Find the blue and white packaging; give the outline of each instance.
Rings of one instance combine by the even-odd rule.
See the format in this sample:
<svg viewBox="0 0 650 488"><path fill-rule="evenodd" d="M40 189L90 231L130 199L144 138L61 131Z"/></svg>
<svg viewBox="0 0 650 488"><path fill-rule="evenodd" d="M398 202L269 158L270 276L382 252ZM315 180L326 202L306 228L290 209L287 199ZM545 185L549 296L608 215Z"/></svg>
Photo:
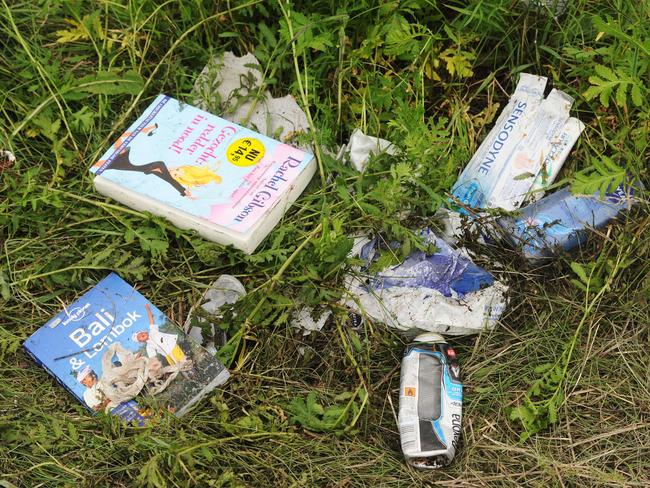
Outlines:
<svg viewBox="0 0 650 488"><path fill-rule="evenodd" d="M554 89L529 118L525 124L520 125L524 130L519 134L514 134L507 142L515 144L510 153L502 150L497 161L502 164L492 166L490 170L494 183L491 191L486 197L485 208L501 208L508 211L520 208L529 193L547 155L553 150L553 143L556 136L560 132L567 122L573 99L564 93Z"/></svg>
<svg viewBox="0 0 650 488"><path fill-rule="evenodd" d="M406 349L401 366L398 422L402 450L407 461L411 466L422 469L436 469L448 465L454 458L461 429L463 388L460 377L460 370L454 350L438 334L426 333L418 336Z"/></svg>
<svg viewBox="0 0 650 488"><path fill-rule="evenodd" d="M538 200L543 197L545 191L556 179L569 153L585 127L581 121L574 117L570 117L559 131L554 134L546 151L544 157L540 170L532 185L529 196L526 200L533 202Z"/></svg>
<svg viewBox="0 0 650 488"><path fill-rule="evenodd" d="M589 229L602 227L624 210L628 209L633 205L635 190L633 185L622 183L613 192L608 192L601 198L600 192L585 196L573 195L568 187L549 195L536 202L521 209L515 217L500 218L499 223L505 230L509 240L522 251L524 256L535 263L570 250L586 242Z"/></svg>
<svg viewBox="0 0 650 488"><path fill-rule="evenodd" d="M518 84L508 103L501 112L494 126L467 165L452 189L452 194L462 212L467 213L467 208L488 208L488 202L500 201L498 197L503 188L497 186L501 173L506 166L514 150L520 141L530 119L542 102L547 78L526 73L522 73Z"/></svg>

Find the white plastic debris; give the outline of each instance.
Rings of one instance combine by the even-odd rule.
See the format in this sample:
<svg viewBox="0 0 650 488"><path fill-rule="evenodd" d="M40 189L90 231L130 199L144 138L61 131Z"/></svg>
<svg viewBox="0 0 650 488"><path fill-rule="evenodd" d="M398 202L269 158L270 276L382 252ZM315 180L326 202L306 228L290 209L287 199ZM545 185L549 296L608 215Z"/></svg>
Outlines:
<svg viewBox="0 0 650 488"><path fill-rule="evenodd" d="M318 315L314 309L315 308L303 306L294 312L292 316L291 325L295 328L302 331L303 336L308 336L312 332L321 330L332 313L329 309L324 311Z"/></svg>
<svg viewBox="0 0 650 488"><path fill-rule="evenodd" d="M309 131L309 127L306 115L291 95L274 99L269 92L262 89L262 73L258 60L250 53L238 58L231 52L227 52L211 59L199 75L194 85L195 105L205 110L221 113L223 117L234 122L254 129L268 136L287 142L297 133ZM305 148L294 143L298 147Z"/></svg>
<svg viewBox="0 0 650 488"><path fill-rule="evenodd" d="M447 243L452 246L456 246L463 233L466 224L463 220L463 216L457 212L441 206L435 213L434 218L441 226L440 233L440 237Z"/></svg>
<svg viewBox="0 0 650 488"><path fill-rule="evenodd" d="M232 304L236 302L242 297L246 295L246 290L239 280L233 276L224 274L217 279L204 294L200 302L191 309L185 322L184 329L190 336L205 347L210 353L214 354L217 350L214 343L215 329L215 324L202 317L194 317L196 306L200 306L205 312L220 317L222 316L218 314L220 308L227 304ZM203 328L210 328L210 335L212 339L205 340L203 336ZM191 324L195 319L201 326Z"/></svg>
<svg viewBox="0 0 650 488"><path fill-rule="evenodd" d="M448 335L459 335L476 333L484 329L492 329L505 308L507 287L475 264L464 254L453 249L429 230L423 232L426 242L436 245L437 251L431 255L420 252L413 253L401 263L374 274L362 269L353 270L346 278L345 285L348 292L342 303L356 312L403 331L423 330ZM366 238L357 238L350 255L361 257L366 263L365 269L376 259L376 248L373 240Z"/></svg>
<svg viewBox="0 0 650 488"><path fill-rule="evenodd" d="M371 156L386 153L394 156L397 152L395 147L390 141L372 136L365 135L361 130L357 128L353 132L347 145L344 149L344 153L348 153L351 163L359 172L363 172L369 161Z"/></svg>
<svg viewBox="0 0 650 488"><path fill-rule="evenodd" d="M10 167L14 164L16 159L13 153L7 150L0 150L0 172Z"/></svg>

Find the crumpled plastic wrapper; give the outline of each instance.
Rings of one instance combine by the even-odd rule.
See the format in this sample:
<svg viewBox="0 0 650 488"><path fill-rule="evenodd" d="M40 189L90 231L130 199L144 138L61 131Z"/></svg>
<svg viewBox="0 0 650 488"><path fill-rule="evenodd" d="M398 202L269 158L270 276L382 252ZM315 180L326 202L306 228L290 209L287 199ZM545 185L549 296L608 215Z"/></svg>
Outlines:
<svg viewBox="0 0 650 488"><path fill-rule="evenodd" d="M311 307L302 306L292 314L291 326L302 332L303 336L307 336L314 332L320 331L328 320L332 313L331 310L326 310L319 314Z"/></svg>
<svg viewBox="0 0 650 488"><path fill-rule="evenodd" d="M194 103L197 107L217 114L233 122L253 129L268 136L293 145L302 149L310 149L305 145L296 144L292 139L296 134L309 131L308 119L292 95L277 98L273 98L269 92L262 89L262 71L258 60L250 53L238 58L231 52L226 52L222 55L216 56L209 61L197 78L193 87Z"/></svg>
<svg viewBox="0 0 650 488"><path fill-rule="evenodd" d="M434 245L438 250L429 256L418 250L401 263L374 274L368 273L368 267L379 256L376 240L365 237L356 239L351 255L360 257L367 264L347 276L345 285L348 292L342 303L354 311L403 331L423 330L448 335L460 335L477 333L485 329L493 328L506 306L506 286L493 278L491 274L476 265L465 255L455 250L429 230L423 230L424 241Z"/></svg>
<svg viewBox="0 0 650 488"><path fill-rule="evenodd" d="M364 171L369 161L371 156L385 153L394 155L398 152L395 147L390 141L364 134L361 130L357 128L353 132L347 145L342 147L340 152L339 157L347 153L351 163L356 170L360 172Z"/></svg>
<svg viewBox="0 0 650 488"><path fill-rule="evenodd" d="M242 297L246 295L246 290L240 281L233 276L224 274L211 284L209 289L205 292L200 302L191 309L185 322L184 327L185 332L196 341L203 346L213 355L217 350L213 339L204 339L203 334L204 328L210 329L210 337L215 338L215 324L202 317L195 317L196 306L199 306L207 313L221 317L218 313L221 308L225 305L235 303ZM228 338L222 337L222 343L226 342ZM196 323L201 325L192 325Z"/></svg>
<svg viewBox="0 0 650 488"><path fill-rule="evenodd" d="M539 11L546 11L552 14L557 17L563 14L566 10L569 0L520 0L520 3L525 6Z"/></svg>

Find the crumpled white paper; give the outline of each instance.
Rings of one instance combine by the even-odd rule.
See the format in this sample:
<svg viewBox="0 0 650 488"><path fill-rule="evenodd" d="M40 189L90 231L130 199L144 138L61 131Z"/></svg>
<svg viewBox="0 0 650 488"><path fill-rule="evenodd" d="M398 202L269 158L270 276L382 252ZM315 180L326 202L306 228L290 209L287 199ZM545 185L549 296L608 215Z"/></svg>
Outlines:
<svg viewBox="0 0 650 488"><path fill-rule="evenodd" d="M357 171L363 172L369 161L371 156L385 153L393 155L397 154L397 149L390 141L364 134L361 130L357 128L353 132L347 145L342 147L340 152L339 157L347 153L352 164Z"/></svg>
<svg viewBox="0 0 650 488"><path fill-rule="evenodd" d="M195 106L216 113L227 119L255 130L270 137L287 142L297 133L310 131L306 115L291 95L274 99L269 92L262 90L262 72L258 60L250 53L238 58L231 52L226 52L211 59L196 79L193 89ZM292 142L294 146L304 149L308 148Z"/></svg>
<svg viewBox="0 0 650 488"><path fill-rule="evenodd" d="M308 336L312 332L321 330L332 313L331 310L325 310L318 316L313 308L304 306L295 311L292 315L291 326L303 332L303 336ZM314 319L315 315L318 318Z"/></svg>
<svg viewBox="0 0 650 488"><path fill-rule="evenodd" d="M0 150L0 172L10 167L14 164L16 159L14 154L10 151L6 150Z"/></svg>
<svg viewBox="0 0 650 488"><path fill-rule="evenodd" d="M359 273L359 268L351 271L345 279L346 294L341 303L360 314L399 330L412 332L418 330L434 332L445 335L457 335L474 334L486 329L492 329L505 309L507 286L497 280L489 287L460 296L454 292L449 298L436 290L426 287L410 287L392 286L387 288L371 289L366 282L368 277ZM358 256L363 246L369 241L366 237L356 239L350 256Z"/></svg>

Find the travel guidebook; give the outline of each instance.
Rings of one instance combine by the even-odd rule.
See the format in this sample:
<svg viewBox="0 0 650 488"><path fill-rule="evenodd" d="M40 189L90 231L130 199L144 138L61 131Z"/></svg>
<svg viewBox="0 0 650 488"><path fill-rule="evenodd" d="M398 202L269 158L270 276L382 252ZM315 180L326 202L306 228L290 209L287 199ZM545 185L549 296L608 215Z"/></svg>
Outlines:
<svg viewBox="0 0 650 488"><path fill-rule="evenodd" d="M229 377L227 369L202 347L175 325L157 308L115 273L111 274L32 334L23 345L28 353L92 412L104 411L143 425L148 412L133 398L139 394L151 397L150 404L159 405L180 417L193 405Z"/></svg>
<svg viewBox="0 0 650 488"><path fill-rule="evenodd" d="M278 222L290 204L300 195L315 173L316 164L312 155L164 95L159 95L153 102L90 170L95 174L94 185L99 192L135 209L164 217L182 229L194 229L205 238L226 245L231 245L251 254Z"/></svg>

